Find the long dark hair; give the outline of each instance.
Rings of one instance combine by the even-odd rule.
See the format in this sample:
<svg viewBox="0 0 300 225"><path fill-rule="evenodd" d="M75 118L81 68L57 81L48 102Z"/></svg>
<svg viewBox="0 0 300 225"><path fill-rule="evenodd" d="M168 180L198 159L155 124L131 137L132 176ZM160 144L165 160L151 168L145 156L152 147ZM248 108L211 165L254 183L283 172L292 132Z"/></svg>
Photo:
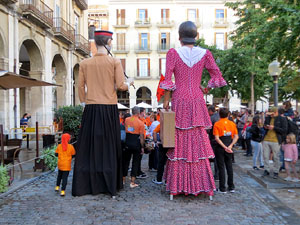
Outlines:
<svg viewBox="0 0 300 225"><path fill-rule="evenodd" d="M23 120L25 117L26 115L27 117L28 113L24 113L23 118L22 116Z"/></svg>
<svg viewBox="0 0 300 225"><path fill-rule="evenodd" d="M256 115L253 117L252 124L253 125L257 125L258 127L259 124L260 116Z"/></svg>

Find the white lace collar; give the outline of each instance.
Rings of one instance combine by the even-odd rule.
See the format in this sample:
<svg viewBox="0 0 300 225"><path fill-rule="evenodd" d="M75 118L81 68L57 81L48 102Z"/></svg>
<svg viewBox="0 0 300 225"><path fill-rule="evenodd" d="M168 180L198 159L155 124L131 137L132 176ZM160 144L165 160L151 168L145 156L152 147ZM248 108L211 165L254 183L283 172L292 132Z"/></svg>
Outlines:
<svg viewBox="0 0 300 225"><path fill-rule="evenodd" d="M189 48L189 47L184 46L177 49L176 50L182 60L187 66L192 67L201 60L206 53L206 49L205 49L198 47Z"/></svg>

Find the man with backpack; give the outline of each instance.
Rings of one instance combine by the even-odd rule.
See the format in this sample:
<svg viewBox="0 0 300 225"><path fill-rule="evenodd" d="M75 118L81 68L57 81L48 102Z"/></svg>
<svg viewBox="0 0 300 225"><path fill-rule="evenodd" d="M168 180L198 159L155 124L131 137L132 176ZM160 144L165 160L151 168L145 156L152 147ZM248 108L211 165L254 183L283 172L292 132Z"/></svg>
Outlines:
<svg viewBox="0 0 300 225"><path fill-rule="evenodd" d="M273 152L274 169L274 173L273 178L277 180L280 166L279 155L280 157L280 146L284 140L285 135L287 134L288 128L288 123L285 117L279 116L277 107L273 107L271 108L270 108L267 114L264 125L264 129L266 130L266 134L263 141L263 148L264 162L265 170L263 176L269 176L270 174L270 170L269 159L271 151Z"/></svg>

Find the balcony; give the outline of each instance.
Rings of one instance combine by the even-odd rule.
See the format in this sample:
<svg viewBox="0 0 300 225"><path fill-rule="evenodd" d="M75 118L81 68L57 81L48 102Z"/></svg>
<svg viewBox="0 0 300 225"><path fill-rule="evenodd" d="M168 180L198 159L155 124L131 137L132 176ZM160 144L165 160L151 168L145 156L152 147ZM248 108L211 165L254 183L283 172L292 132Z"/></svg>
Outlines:
<svg viewBox="0 0 300 225"><path fill-rule="evenodd" d="M162 28L172 28L174 25L175 24L174 21L171 21L167 18L161 18L161 22L159 22L157 23L157 27Z"/></svg>
<svg viewBox="0 0 300 225"><path fill-rule="evenodd" d="M170 48L172 48L170 44L159 44L157 49L158 53L163 54L168 52Z"/></svg>
<svg viewBox="0 0 300 225"><path fill-rule="evenodd" d="M82 10L86 10L88 7L87 1L85 0L75 0L76 5Z"/></svg>
<svg viewBox="0 0 300 225"><path fill-rule="evenodd" d="M142 45L139 45L135 46L135 53L140 54L150 54L152 50L151 50L149 45L147 46Z"/></svg>
<svg viewBox="0 0 300 225"><path fill-rule="evenodd" d="M126 24L125 18L118 18L117 20L117 24L112 26L115 28L128 28L129 26L130 25Z"/></svg>
<svg viewBox="0 0 300 225"><path fill-rule="evenodd" d="M135 27L138 28L147 28L151 27L150 19L147 18L147 19L140 20L140 19L136 21L135 22Z"/></svg>
<svg viewBox="0 0 300 225"><path fill-rule="evenodd" d="M228 23L226 18L217 18L216 17L215 22L213 26L215 28L227 28L229 25L229 23Z"/></svg>
<svg viewBox="0 0 300 225"><path fill-rule="evenodd" d="M75 41L75 29L68 23L63 19L61 17L58 17L54 18L54 28L53 26L54 35L59 39L64 42L69 44L73 44Z"/></svg>
<svg viewBox="0 0 300 225"><path fill-rule="evenodd" d="M2 2L6 4L13 4L19 1L17 0L0 0L0 2Z"/></svg>
<svg viewBox="0 0 300 225"><path fill-rule="evenodd" d="M82 36L83 35L77 34L75 36L75 50L79 52L80 54L85 55L89 55L90 51L90 46L89 41Z"/></svg>
<svg viewBox="0 0 300 225"><path fill-rule="evenodd" d="M113 49L112 50L114 54L125 54L129 53L129 46L125 45L113 45Z"/></svg>
<svg viewBox="0 0 300 225"><path fill-rule="evenodd" d="M43 1L39 0L29 0L31 1L25 0L21 0L20 3L20 7L22 11L23 17L24 17L36 24L44 28L48 29L53 27L53 10L48 7Z"/></svg>

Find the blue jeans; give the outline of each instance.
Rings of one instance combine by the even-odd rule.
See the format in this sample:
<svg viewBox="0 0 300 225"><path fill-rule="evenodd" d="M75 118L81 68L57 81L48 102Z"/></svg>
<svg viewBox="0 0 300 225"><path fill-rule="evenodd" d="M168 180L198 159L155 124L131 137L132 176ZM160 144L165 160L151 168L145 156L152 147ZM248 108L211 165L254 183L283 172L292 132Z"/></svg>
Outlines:
<svg viewBox="0 0 300 225"><path fill-rule="evenodd" d="M280 149L280 162L282 163L281 168L285 169L284 158L284 152L281 146Z"/></svg>
<svg viewBox="0 0 300 225"><path fill-rule="evenodd" d="M262 144L260 142L252 141L251 139L251 144L253 152L254 150L253 159L253 164L254 168L256 166L257 158L258 158L260 162L260 166L264 166L263 156L262 151Z"/></svg>

